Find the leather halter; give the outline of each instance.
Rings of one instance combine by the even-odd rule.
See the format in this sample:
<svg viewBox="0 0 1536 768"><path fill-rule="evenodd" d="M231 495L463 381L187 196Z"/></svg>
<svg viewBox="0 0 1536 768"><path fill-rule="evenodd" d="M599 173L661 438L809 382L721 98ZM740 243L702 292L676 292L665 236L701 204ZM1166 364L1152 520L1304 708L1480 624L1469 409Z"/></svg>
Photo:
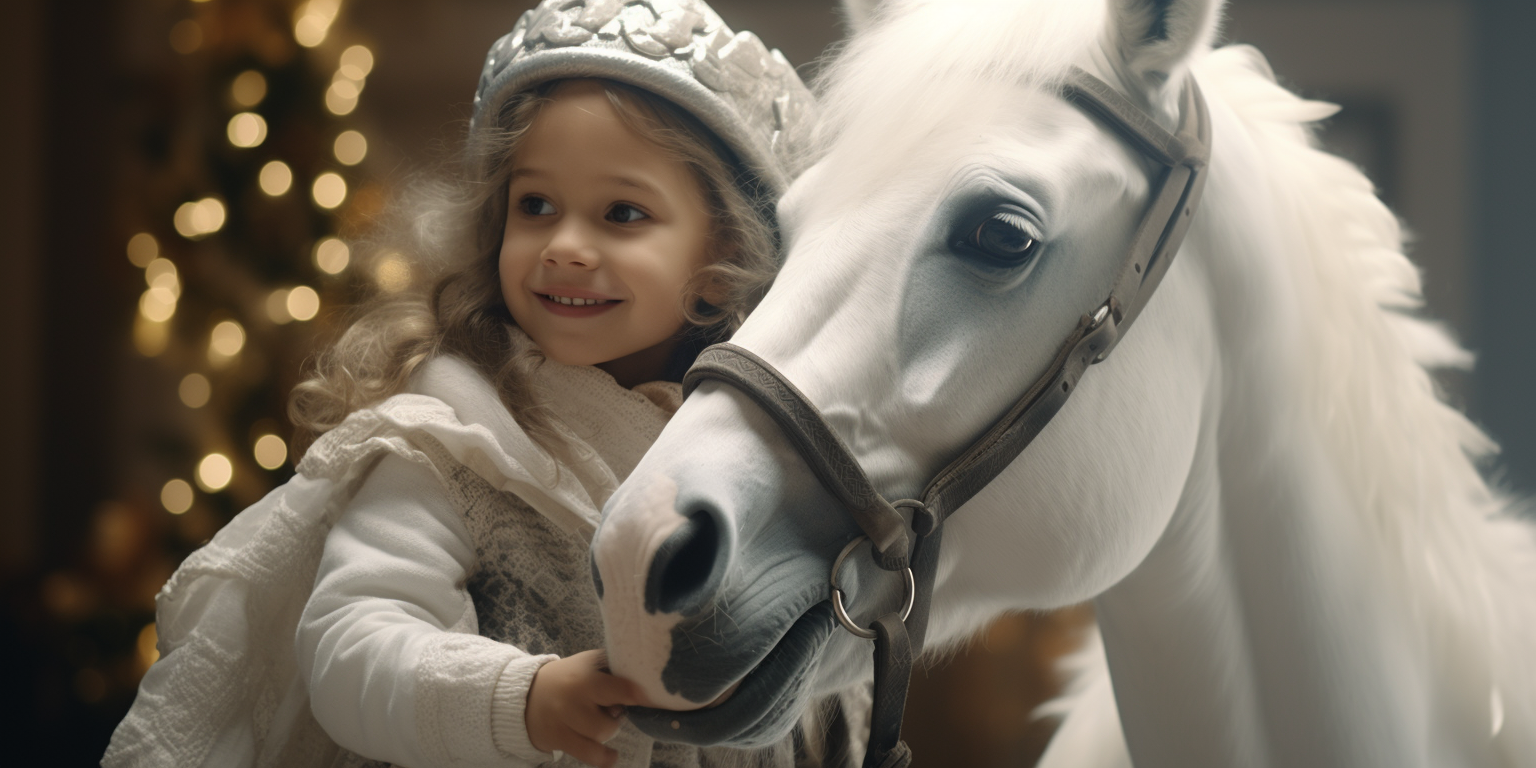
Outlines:
<svg viewBox="0 0 1536 768"><path fill-rule="evenodd" d="M873 544L875 561L883 570L910 571L909 618L898 612L883 616L863 632L839 615L851 632L875 640L875 682L871 734L863 768L903 768L912 757L899 735L912 659L923 647L944 521L1006 468L1057 414L1089 366L1104 359L1142 310L1180 247L1202 192L1210 150L1210 122L1204 99L1192 76L1185 80L1178 133L1173 135L1103 81L1074 66L1062 86L1064 97L1115 131L1122 139L1165 169L1131 241L1119 275L1106 299L1081 317L1075 330L1065 339L1048 369L988 431L927 484L920 499L887 501L875 489L849 449L809 400L774 367L746 349L725 342L705 349L683 379L685 395L709 378L738 388L772 417L825 487L839 500ZM831 581L838 606L842 605L834 568ZM905 520L899 509L912 510L911 533ZM855 538L839 557L839 565L857 542Z"/></svg>

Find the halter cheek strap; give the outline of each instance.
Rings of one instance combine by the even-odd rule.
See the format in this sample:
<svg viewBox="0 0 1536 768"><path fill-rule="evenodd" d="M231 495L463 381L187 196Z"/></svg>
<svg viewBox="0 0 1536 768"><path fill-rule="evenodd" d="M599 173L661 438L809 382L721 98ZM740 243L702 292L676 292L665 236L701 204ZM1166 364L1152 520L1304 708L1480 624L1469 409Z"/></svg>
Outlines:
<svg viewBox="0 0 1536 768"><path fill-rule="evenodd" d="M1130 243L1114 286L1105 300L1083 315L1046 370L989 430L927 484L920 499L888 501L876 490L850 450L803 393L771 365L746 349L725 342L705 349L683 380L686 395L708 378L736 387L771 416L826 488L837 498L873 545L875 563L885 570L910 571L908 611L881 616L869 631L856 626L839 610L839 619L852 633L875 640L875 679L871 734L863 768L904 768L912 757L899 735L912 659L923 649L944 521L1003 471L1041 431L1064 404L1090 365L1103 361L1147 303L1182 242L1200 198L1210 151L1210 124L1205 102L1192 77L1184 85L1178 134L1171 134L1102 80L1074 67L1063 86L1063 96L1116 132L1126 142L1165 168ZM836 573L857 539L840 556L829 580L839 607L843 604ZM912 510L911 533L898 508Z"/></svg>

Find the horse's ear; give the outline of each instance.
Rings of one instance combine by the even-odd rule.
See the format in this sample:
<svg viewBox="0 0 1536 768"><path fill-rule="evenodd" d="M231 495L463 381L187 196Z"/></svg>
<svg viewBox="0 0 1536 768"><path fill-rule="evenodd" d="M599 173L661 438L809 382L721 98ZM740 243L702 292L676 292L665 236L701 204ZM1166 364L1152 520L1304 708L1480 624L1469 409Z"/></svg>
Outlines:
<svg viewBox="0 0 1536 768"><path fill-rule="evenodd" d="M871 23L875 15L877 7L882 4L881 0L842 0L841 5L844 18L851 31L856 34L864 31Z"/></svg>
<svg viewBox="0 0 1536 768"><path fill-rule="evenodd" d="M1216 37L1223 0L1110 0L1110 23L1109 36L1113 54L1118 54L1124 73L1135 80L1134 85L1155 92L1179 72L1194 52L1208 48Z"/></svg>

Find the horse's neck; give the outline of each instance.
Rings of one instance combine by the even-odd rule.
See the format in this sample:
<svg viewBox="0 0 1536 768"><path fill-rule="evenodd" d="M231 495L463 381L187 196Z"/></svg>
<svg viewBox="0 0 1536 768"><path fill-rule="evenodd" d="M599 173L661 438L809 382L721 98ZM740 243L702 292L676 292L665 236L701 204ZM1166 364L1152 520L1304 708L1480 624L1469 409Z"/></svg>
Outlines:
<svg viewBox="0 0 1536 768"><path fill-rule="evenodd" d="M1127 741L1137 765L1426 766L1436 724L1426 720L1429 707L1419 650L1409 645L1408 616L1375 585L1381 570L1369 561L1363 538L1318 452L1261 440L1220 446L1214 427L1205 437L1174 521L1161 541L1136 571L1096 602Z"/></svg>
<svg viewBox="0 0 1536 768"><path fill-rule="evenodd" d="M1445 722L1436 717L1440 685L1430 677L1422 633L1400 590L1389 584L1382 555L1356 511L1349 508L1342 477L1288 401L1295 401L1275 371L1257 371L1228 370L1219 417L1208 419L1176 513L1156 547L1131 575L1100 597L1096 603L1127 743L1138 766L1423 766L1467 762Z"/></svg>

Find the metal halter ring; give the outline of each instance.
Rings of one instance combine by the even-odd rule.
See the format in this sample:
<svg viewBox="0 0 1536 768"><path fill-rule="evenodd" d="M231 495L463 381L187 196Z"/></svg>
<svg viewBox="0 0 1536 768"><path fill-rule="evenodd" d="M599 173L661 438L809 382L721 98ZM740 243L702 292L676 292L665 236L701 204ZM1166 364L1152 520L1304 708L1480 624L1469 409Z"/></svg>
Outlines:
<svg viewBox="0 0 1536 768"><path fill-rule="evenodd" d="M860 535L845 546L834 562L829 579L832 593L834 612L840 624L851 633L863 639L873 639L877 636L874 631L860 627L853 622L846 611L843 601L843 593L838 584L838 575L845 561L858 545L868 540L868 536ZM915 581L911 568L904 568L903 573L906 595L900 618L904 623L910 614L915 600Z"/></svg>

